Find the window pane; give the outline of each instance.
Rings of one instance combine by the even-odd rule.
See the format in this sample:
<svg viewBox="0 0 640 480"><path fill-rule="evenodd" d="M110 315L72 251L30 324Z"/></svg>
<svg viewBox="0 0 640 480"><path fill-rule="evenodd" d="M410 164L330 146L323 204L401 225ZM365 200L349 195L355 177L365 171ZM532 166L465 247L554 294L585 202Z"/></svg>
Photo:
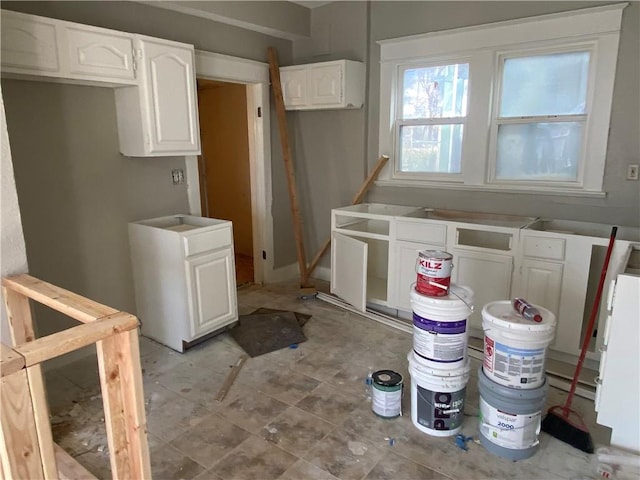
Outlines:
<svg viewBox="0 0 640 480"><path fill-rule="evenodd" d="M433 67L409 69L404 71L403 82L402 119L431 118L450 118L466 116L467 105L469 64L454 64Z"/></svg>
<svg viewBox="0 0 640 480"><path fill-rule="evenodd" d="M499 126L497 148L496 179L531 180L576 181L581 148L583 131L583 122L555 122L551 123L505 124Z"/></svg>
<svg viewBox="0 0 640 480"><path fill-rule="evenodd" d="M500 113L501 117L578 114L585 114L585 108L590 52L571 52L556 54L544 55L506 59L504 65Z"/></svg>
<svg viewBox="0 0 640 480"><path fill-rule="evenodd" d="M399 167L401 172L436 173L461 173L461 151L463 131L463 125L459 124L449 125L438 125L404 126L400 128L401 150Z"/></svg>

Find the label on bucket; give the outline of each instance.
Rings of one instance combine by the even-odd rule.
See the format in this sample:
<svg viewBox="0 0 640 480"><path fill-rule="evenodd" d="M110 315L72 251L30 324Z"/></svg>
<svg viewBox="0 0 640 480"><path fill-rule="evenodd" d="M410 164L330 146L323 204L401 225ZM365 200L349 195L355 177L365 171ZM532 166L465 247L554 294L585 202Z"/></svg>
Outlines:
<svg viewBox="0 0 640 480"><path fill-rule="evenodd" d="M500 384L515 388L532 388L541 384L544 380L544 367L546 348L529 349L517 348L500 343L485 335L484 346L484 370L488 377Z"/></svg>
<svg viewBox="0 0 640 480"><path fill-rule="evenodd" d="M421 425L429 429L443 431L453 430L461 426L463 419L465 388L454 392L439 392L428 390L417 384L417 422Z"/></svg>
<svg viewBox="0 0 640 480"><path fill-rule="evenodd" d="M463 360L466 349L467 340L466 327L466 320L452 321L437 321L424 318L414 312L413 317L414 328L413 343L413 350L420 356L431 361L447 363L455 362Z"/></svg>
<svg viewBox="0 0 640 480"><path fill-rule="evenodd" d="M526 449L534 446L538 444L538 435L540 431L541 419L541 412L538 411L526 414L513 414L501 411L490 405L480 396L480 433L494 444L511 449Z"/></svg>
<svg viewBox="0 0 640 480"><path fill-rule="evenodd" d="M373 412L382 417L398 417L401 413L402 386L400 384L395 391L387 391L379 390L377 385L373 384L372 408Z"/></svg>

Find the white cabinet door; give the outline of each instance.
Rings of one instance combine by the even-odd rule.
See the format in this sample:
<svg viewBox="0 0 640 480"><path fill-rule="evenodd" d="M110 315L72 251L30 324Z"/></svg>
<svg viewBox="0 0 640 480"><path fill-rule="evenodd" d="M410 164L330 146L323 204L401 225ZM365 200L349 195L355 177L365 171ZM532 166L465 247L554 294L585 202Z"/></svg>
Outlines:
<svg viewBox="0 0 640 480"><path fill-rule="evenodd" d="M75 77L97 77L106 81L126 79L134 80L135 76L133 60L133 43L132 36L118 32L96 31L90 27L69 25L65 29L67 40L68 57L70 73Z"/></svg>
<svg viewBox="0 0 640 480"><path fill-rule="evenodd" d="M1 17L1 63L4 71L32 73L40 73L46 75L50 75L60 71L60 60L58 55L57 20L21 14L3 10Z"/></svg>
<svg viewBox="0 0 640 480"><path fill-rule="evenodd" d="M368 244L351 237L333 232L331 252L332 256L331 267L331 292L337 295L361 311L366 311L367 284L368 254Z"/></svg>
<svg viewBox="0 0 640 480"><path fill-rule="evenodd" d="M512 256L475 251L468 251L456 248L452 251L454 262L454 267L452 271L452 279L456 284L473 289L475 309L469 318L469 325L478 335L482 330L482 324L481 309L488 303L493 301L510 299L511 281L513 261Z"/></svg>
<svg viewBox="0 0 640 480"><path fill-rule="evenodd" d="M308 72L309 101L311 105L317 106L340 105L342 101L343 90L342 85L342 79L344 71L344 66L340 64L332 64L334 65L318 66L311 67Z"/></svg>
<svg viewBox="0 0 640 480"><path fill-rule="evenodd" d="M227 248L186 260L189 298L191 302L191 336L195 338L209 332L213 331L218 327L224 325L225 321L236 316L236 307L235 274L232 249Z"/></svg>
<svg viewBox="0 0 640 480"><path fill-rule="evenodd" d="M143 58L143 77L140 85L142 98L147 116L141 120L147 122L148 134L147 153L200 154L200 142L194 72L194 51L193 46L149 39L145 39L139 43Z"/></svg>
<svg viewBox="0 0 640 480"><path fill-rule="evenodd" d="M393 282L395 291L394 306L400 310L411 311L410 296L410 289L412 284L416 282L416 264L419 252L425 250L438 250L443 248L439 246L420 243L401 241L396 241L395 254L394 258L395 266L393 270L396 275Z"/></svg>
<svg viewBox="0 0 640 480"><path fill-rule="evenodd" d="M527 259L522 260L519 279L518 277L514 283L514 288L513 292L514 296L518 296L524 298L529 302L543 307L553 312L557 320L559 311L563 268L563 264Z"/></svg>
<svg viewBox="0 0 640 480"><path fill-rule="evenodd" d="M282 90L285 107L305 105L307 102L307 68L293 69L289 68L289 69L280 71Z"/></svg>

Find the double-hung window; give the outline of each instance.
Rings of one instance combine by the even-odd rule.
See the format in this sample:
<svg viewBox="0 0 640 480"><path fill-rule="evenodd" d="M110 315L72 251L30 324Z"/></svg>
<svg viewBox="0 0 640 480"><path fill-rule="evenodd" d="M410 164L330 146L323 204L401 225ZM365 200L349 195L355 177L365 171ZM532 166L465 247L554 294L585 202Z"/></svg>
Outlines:
<svg viewBox="0 0 640 480"><path fill-rule="evenodd" d="M603 195L604 169L622 10L626 4L618 4L402 38L381 41L380 121L379 140L380 153L391 157L390 167L378 178L381 185L400 185L572 195Z"/></svg>

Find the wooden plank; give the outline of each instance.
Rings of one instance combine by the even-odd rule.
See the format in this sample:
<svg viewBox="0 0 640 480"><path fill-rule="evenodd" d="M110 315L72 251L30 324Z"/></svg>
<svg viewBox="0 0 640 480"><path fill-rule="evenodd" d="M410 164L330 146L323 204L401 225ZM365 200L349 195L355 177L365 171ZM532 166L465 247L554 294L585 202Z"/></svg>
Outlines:
<svg viewBox="0 0 640 480"><path fill-rule="evenodd" d="M99 369L104 407L106 428L110 452L111 467L113 478L151 478L151 473L147 437L137 331L131 331L118 334L97 343Z"/></svg>
<svg viewBox="0 0 640 480"><path fill-rule="evenodd" d="M216 400L221 402L225 397L231 387L244 363L248 359L248 355L242 355L237 361L232 368L215 398Z"/></svg>
<svg viewBox="0 0 640 480"><path fill-rule="evenodd" d="M279 134L284 162L287 175L287 181L293 219L294 231L296 242L297 259L300 271L301 281L301 287L307 287L308 276L304 243L304 237L301 218L298 203L294 170L287 127L286 114L282 92L277 52L275 48L269 46L268 51L269 68L271 84L278 121L279 129Z"/></svg>
<svg viewBox="0 0 640 480"><path fill-rule="evenodd" d="M8 316L10 330L11 332L12 343L14 346L29 342L35 339L35 335L30 304L28 298L21 294L15 291L3 286L4 300Z"/></svg>
<svg viewBox="0 0 640 480"><path fill-rule="evenodd" d="M352 200L352 206L361 203L366 193L379 174L382 169L385 165L389 158L390 157L382 155L378 160L376 164ZM315 269L320 260L328 248L331 242L331 235L329 235L310 263L308 269L308 275L310 275Z"/></svg>
<svg viewBox="0 0 640 480"><path fill-rule="evenodd" d="M9 376L0 378L0 418L1 422L0 443L0 455L3 473L10 479L40 479L45 478L35 423L33 407L31 400L26 370L22 370Z"/></svg>
<svg viewBox="0 0 640 480"><path fill-rule="evenodd" d="M58 468L58 476L59 480L97 480L97 477L90 473L89 471L57 444L54 444L54 450Z"/></svg>
<svg viewBox="0 0 640 480"><path fill-rule="evenodd" d="M0 343L0 376L5 377L23 369L25 366L24 358L19 354L9 347Z"/></svg>
<svg viewBox="0 0 640 480"><path fill-rule="evenodd" d="M105 317L95 322L76 326L66 330L49 335L43 338L15 347L15 350L25 358L25 365L28 367L62 355L97 342L117 333L134 329L139 325L136 317L127 313L121 312L114 315Z"/></svg>
<svg viewBox="0 0 640 480"><path fill-rule="evenodd" d="M47 306L81 322L86 323L94 321L99 318L117 313L117 310L74 293L25 274L19 275L3 279L3 286L7 289L12 290Z"/></svg>
<svg viewBox="0 0 640 480"><path fill-rule="evenodd" d="M53 439L49 415L49 408L47 400L42 368L39 364L26 369L34 415L34 419L43 470L46 478L57 478L57 466L53 446ZM14 346L28 345L35 340L35 329L29 299L17 292L3 287L6 305L10 320L9 325ZM25 356L21 355L26 366Z"/></svg>

